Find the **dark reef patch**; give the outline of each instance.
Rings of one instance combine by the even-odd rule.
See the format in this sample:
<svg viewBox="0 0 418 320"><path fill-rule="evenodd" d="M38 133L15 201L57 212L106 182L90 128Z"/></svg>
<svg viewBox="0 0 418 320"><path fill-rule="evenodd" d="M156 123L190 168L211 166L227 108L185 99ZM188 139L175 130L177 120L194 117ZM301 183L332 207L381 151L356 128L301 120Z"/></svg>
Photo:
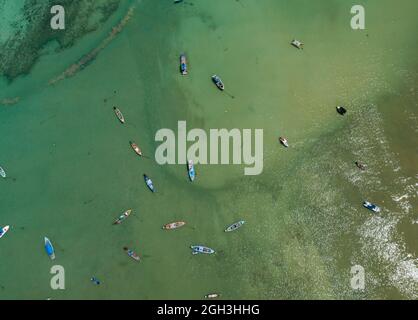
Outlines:
<svg viewBox="0 0 418 320"><path fill-rule="evenodd" d="M15 31L13 35L3 43L0 43L0 76L4 76L10 81L21 75L28 74L40 55L43 47L50 41L56 41L59 45L58 50L62 50L73 46L78 39L86 34L100 28L119 7L121 0L85 0L81 1L65 0L26 0L22 10L27 27L19 26L19 21L13 24ZM65 16L66 28L64 32L61 30L57 31L50 28L50 20L52 16L49 9L54 5L62 5L65 9Z"/></svg>

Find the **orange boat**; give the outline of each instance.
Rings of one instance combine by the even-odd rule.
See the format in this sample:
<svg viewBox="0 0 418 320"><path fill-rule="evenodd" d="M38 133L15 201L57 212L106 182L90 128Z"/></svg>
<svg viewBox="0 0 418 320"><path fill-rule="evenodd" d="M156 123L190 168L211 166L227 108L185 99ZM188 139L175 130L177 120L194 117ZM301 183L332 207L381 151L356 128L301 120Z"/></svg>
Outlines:
<svg viewBox="0 0 418 320"><path fill-rule="evenodd" d="M177 222L169 223L163 226L163 229L168 230L176 229L181 227L185 225L186 223L182 221Z"/></svg>
<svg viewBox="0 0 418 320"><path fill-rule="evenodd" d="M143 156L142 151L136 143L130 141L130 144L132 148L136 153L137 155L142 156Z"/></svg>

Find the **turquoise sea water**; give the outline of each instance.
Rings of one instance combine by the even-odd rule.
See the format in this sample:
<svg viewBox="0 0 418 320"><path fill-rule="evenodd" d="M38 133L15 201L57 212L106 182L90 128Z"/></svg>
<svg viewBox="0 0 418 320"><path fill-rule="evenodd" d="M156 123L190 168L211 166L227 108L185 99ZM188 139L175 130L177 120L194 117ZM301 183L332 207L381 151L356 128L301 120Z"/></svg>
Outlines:
<svg viewBox="0 0 418 320"><path fill-rule="evenodd" d="M0 105L0 164L9 175L0 183L0 224L13 227L0 242L0 299L199 299L209 292L220 292L223 299L329 299L418 298L417 254L418 119L417 114L417 44L413 41L417 23L414 14L418 5L413 1L366 0L366 31L353 31L350 27L350 5L344 0L311 1L189 0L175 6L171 1L125 1L101 28L80 38L73 47L55 53L50 42L30 73L10 82L0 81L0 99L19 97L17 105ZM264 130L264 172L258 176L244 176L241 165L196 165L197 180L190 184L184 165L160 166L150 159L136 157L128 143L135 140L151 159L158 145L153 138L159 128L176 129L178 120L186 120L188 128L260 128ZM97 57L76 74L52 86L47 83L100 44L133 4L136 10L127 25ZM55 291L49 287L51 265L62 264L66 272L66 289ZM363 292L351 290L350 267L358 264L366 269L366 286ZM192 256L188 246L199 243L218 250L214 256ZM54 242L57 259L52 263L41 248L44 235ZM182 78L178 71L178 57L181 52L188 54L190 74ZM188 226L172 232L161 231L163 223L184 219ZM211 83L210 76L217 72L226 84L227 92L221 94ZM361 207L363 200L373 201L384 209L376 216ZM238 232L224 234L224 227L240 219L248 221ZM129 207L134 212L122 225L112 226L113 220ZM138 265L122 251L126 245L140 253L142 260ZM151 177L158 192L152 195L142 182L144 172ZM117 104L128 121L123 127L112 112ZM306 43L302 52L288 44L294 37ZM334 112L336 104L346 105L349 112L344 118ZM368 164L368 171L360 172L353 164L358 159ZM292 147L284 150L277 141L284 134ZM95 274L103 283L95 287L89 280Z"/></svg>

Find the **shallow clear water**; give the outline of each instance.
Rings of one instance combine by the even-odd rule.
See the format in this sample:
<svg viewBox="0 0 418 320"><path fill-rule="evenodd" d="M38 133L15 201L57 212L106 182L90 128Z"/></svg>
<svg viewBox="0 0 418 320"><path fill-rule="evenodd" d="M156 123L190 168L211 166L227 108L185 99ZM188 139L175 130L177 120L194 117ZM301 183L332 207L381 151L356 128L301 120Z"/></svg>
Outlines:
<svg viewBox="0 0 418 320"><path fill-rule="evenodd" d="M69 49L43 55L29 74L9 83L2 81L0 99L20 97L19 104L0 106L0 164L8 172L8 178L0 182L0 225L10 224L13 228L0 242L0 298L71 299L198 299L211 292L220 292L225 299L372 298L417 298L417 179L418 147L416 43L412 41L417 25L414 15L418 5L413 1L403 1L394 9L393 1L366 1L367 31L350 30L350 6L344 1L255 1L189 0L177 5L164 1L126 1L100 29L85 36ZM188 128L262 128L264 132L264 172L258 176L243 176L243 166L197 165L197 180L190 184L184 165L160 166L150 159L136 157L129 145L130 140L136 141L151 159L158 144L154 140L155 132L162 127L176 129L178 120L186 120ZM122 32L85 67L73 76L51 86L47 83L103 42L113 26L124 17L130 5L135 5L134 15ZM49 285L51 264L41 246L45 234L52 240L56 250L56 263L65 266L67 290L53 291ZM356 264L362 265L366 272L366 288L364 292L353 291L350 286L350 267ZM218 250L214 256L192 256L189 247L193 244L203 244ZM178 71L178 55L185 51L189 59L190 75L181 78ZM367 198L383 207L381 215L375 216L360 206ZM188 221L185 228L171 232L161 231L161 225L176 220ZM227 92L221 93L211 84L210 75L218 73L226 84ZM138 264L125 255L122 249L126 244L141 254L142 262ZM240 230L229 234L223 232L225 226L242 219L248 221ZM113 220L129 207L134 212L122 225L112 226ZM124 127L117 121L112 110L113 105L118 105L128 121ZM143 172L151 177L158 192L153 194L147 190L142 178ZM305 42L305 50L299 51L288 44L295 37ZM280 134L288 137L291 147L284 150L277 141ZM344 118L334 112L337 104L346 105L349 112ZM368 170L360 173L354 164L357 159L366 162ZM95 287L89 280L93 274L103 282Z"/></svg>

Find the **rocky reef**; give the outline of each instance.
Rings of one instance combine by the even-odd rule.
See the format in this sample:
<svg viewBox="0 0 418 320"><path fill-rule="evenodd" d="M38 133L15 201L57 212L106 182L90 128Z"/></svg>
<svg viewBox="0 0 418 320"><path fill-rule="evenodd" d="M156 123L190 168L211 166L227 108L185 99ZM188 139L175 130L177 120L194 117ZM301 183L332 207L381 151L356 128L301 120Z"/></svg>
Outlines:
<svg viewBox="0 0 418 320"><path fill-rule="evenodd" d="M9 81L13 81L16 77L29 73L32 67L39 57L45 45L50 41L55 41L59 44L57 50L62 50L72 46L81 37L86 34L95 30L108 20L111 15L118 9L122 0L85 0L81 1L65 0L25 0L23 5L19 8L19 15L16 16L15 21L11 21L7 27L11 30L6 37L0 38L0 76L6 77ZM50 10L53 5L62 5L65 9L65 14L66 28L65 32L56 31L50 28L50 20L52 16ZM9 14L5 8L5 2L0 1L0 19L4 20L2 16Z"/></svg>

